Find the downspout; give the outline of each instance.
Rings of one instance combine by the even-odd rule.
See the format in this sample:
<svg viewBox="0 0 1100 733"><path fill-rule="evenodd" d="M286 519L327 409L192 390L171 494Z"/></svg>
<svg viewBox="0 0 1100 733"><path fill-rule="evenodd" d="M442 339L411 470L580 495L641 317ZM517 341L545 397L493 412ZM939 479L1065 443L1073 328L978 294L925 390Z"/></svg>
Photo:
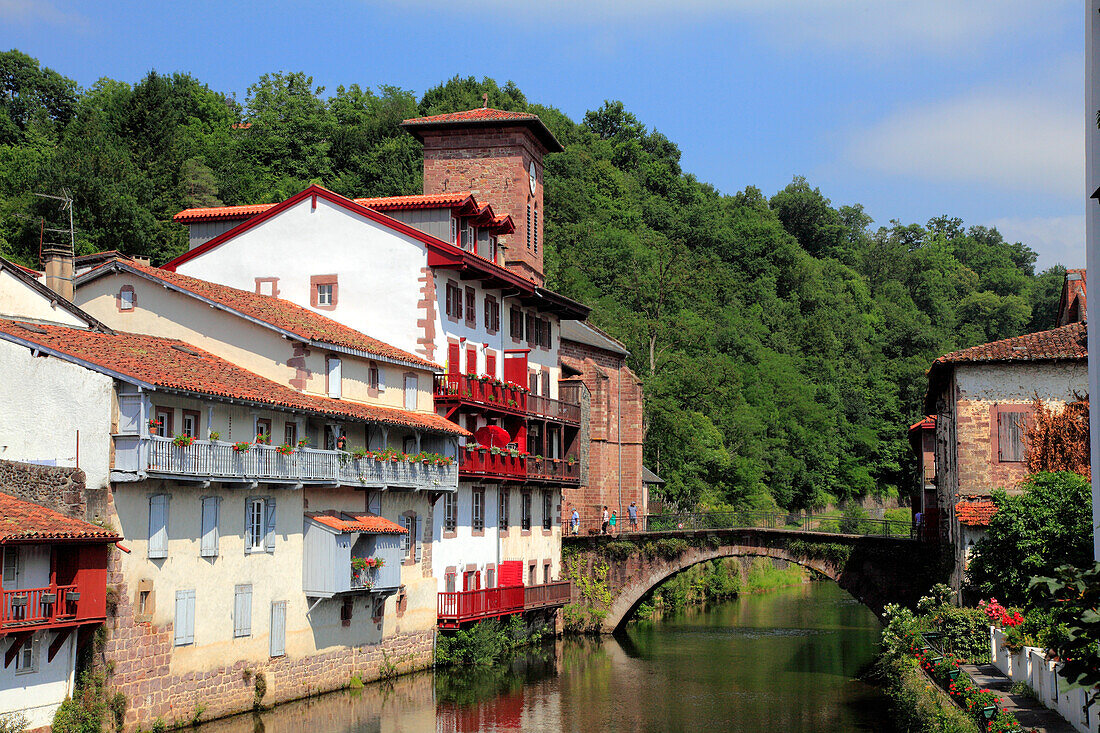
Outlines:
<svg viewBox="0 0 1100 733"><path fill-rule="evenodd" d="M622 371L625 366L625 360L618 370L617 389L617 433L618 455L618 512L617 521L622 523L622 447L621 424L621 385Z"/></svg>

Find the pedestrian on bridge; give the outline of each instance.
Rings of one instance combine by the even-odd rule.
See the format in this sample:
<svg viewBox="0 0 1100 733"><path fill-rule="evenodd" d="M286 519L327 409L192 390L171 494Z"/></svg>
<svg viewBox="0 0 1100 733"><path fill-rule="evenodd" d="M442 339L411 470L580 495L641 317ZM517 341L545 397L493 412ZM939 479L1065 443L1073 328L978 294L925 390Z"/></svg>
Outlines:
<svg viewBox="0 0 1100 733"><path fill-rule="evenodd" d="M616 512L612 511L610 517L610 530L611 534L615 534L617 522L617 517Z"/></svg>
<svg viewBox="0 0 1100 733"><path fill-rule="evenodd" d="M571 518L570 522L572 534L575 536L579 534L580 515L575 505L572 510Z"/></svg>
<svg viewBox="0 0 1100 733"><path fill-rule="evenodd" d="M638 527L638 519L636 503L632 501L628 508L629 525L631 532L636 532Z"/></svg>
<svg viewBox="0 0 1100 733"><path fill-rule="evenodd" d="M609 515L608 506L604 505L603 509L602 518L602 525L601 532L606 535L608 533L609 521Z"/></svg>

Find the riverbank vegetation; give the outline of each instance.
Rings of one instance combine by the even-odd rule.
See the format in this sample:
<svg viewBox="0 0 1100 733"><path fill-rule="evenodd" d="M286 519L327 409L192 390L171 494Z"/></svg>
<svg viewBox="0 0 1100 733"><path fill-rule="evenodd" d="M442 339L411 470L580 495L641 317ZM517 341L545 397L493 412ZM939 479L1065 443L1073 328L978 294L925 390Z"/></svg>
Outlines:
<svg viewBox="0 0 1100 733"><path fill-rule="evenodd" d="M491 666L511 659L517 649L527 646L541 639L550 633L549 626L527 627L521 614L511 615L505 623L494 618L472 624L465 628L437 635L434 663L438 666Z"/></svg>
<svg viewBox="0 0 1100 733"><path fill-rule="evenodd" d="M928 363L946 351L1053 326L1063 271L1035 272L1036 254L1024 243L1008 242L994 229L942 215L923 224L891 220L891 212L875 212L882 226L858 203L838 205L802 177L770 196L745 181L739 191L721 192L683 170L679 147L617 102L604 102L574 121L553 106L531 103L515 84L456 77L419 95L372 79L327 93L302 72L264 74L239 100L187 74L151 72L138 81L103 79L86 90L17 50L0 56L0 254L36 266L40 221L54 222L60 212L33 192L73 194L78 254L114 248L161 263L186 249L185 231L170 218L184 207L281 201L313 182L352 197L420 193L422 147L398 125L405 118L480 107L484 92L491 107L537 113L567 149L545 159L547 286L593 306L591 321L625 343L646 391L646 463L668 481L661 493L666 504L683 508L806 508L870 494L897 496L910 474L911 458L902 427L919 416Z"/></svg>

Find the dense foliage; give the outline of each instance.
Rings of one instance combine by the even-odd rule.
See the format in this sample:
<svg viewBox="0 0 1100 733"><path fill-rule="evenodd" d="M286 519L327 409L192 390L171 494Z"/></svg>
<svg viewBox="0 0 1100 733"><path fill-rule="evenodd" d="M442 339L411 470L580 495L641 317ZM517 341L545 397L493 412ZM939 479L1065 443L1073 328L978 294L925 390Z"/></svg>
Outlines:
<svg viewBox="0 0 1100 733"><path fill-rule="evenodd" d="M1028 433L1026 461L1029 473L1068 471L1082 475L1091 480L1089 422L1089 399L1085 397L1066 404L1063 409L1057 410L1037 399L1035 403L1035 411Z"/></svg>
<svg viewBox="0 0 1100 733"><path fill-rule="evenodd" d="M1049 646L1057 656L1066 661L1058 672L1071 683L1090 689L1091 700L1100 700L1100 563L1094 563L1087 567L1077 568L1068 565L1058 566L1050 576L1034 578L1031 583L1032 600L1036 607L1064 626L1065 632L1050 640Z"/></svg>
<svg viewBox="0 0 1100 733"><path fill-rule="evenodd" d="M1030 579L1034 576L1048 576L1066 562L1082 568L1092 561L1092 542L1091 485L1079 474L1062 472L1034 474L1023 484L1024 494L1011 496L1002 491L995 491L992 498L998 510L991 520L987 535L978 542L968 570L969 584L982 598L994 597L1007 604L1022 605L1026 603Z"/></svg>
<svg viewBox="0 0 1100 733"><path fill-rule="evenodd" d="M32 196L34 192L73 194L79 252L118 249L162 262L185 248L184 231L170 220L184 206L279 201L315 181L348 196L409 194L420 191L420 145L396 125L404 117L479 107L485 92L491 107L537 112L567 149L546 159L546 262L549 286L595 307L591 319L628 345L647 394L645 460L668 481L664 496L671 504L800 508L858 495L894 493L905 484L909 461L904 429L919 414L928 363L942 352L1052 326L1063 272L1034 273L1035 254L1024 244L1006 242L997 231L944 216L922 225L894 222L876 229L861 205L838 206L800 177L770 198L752 186L728 195L682 171L678 146L613 101L575 121L553 108L530 103L515 85L455 78L421 96L392 86L339 88L328 98L303 72L266 74L250 87L243 104L187 75L150 73L135 85L103 78L87 91L15 50L0 56L0 254L35 264L41 220L57 221L56 202Z"/></svg>

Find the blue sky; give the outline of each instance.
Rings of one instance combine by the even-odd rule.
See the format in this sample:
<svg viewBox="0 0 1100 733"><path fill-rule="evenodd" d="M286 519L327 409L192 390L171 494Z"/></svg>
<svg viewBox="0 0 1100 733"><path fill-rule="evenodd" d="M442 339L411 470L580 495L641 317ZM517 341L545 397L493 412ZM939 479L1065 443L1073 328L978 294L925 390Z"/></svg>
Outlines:
<svg viewBox="0 0 1100 733"><path fill-rule="evenodd" d="M135 83L147 70L186 71L243 102L249 85L269 70L305 71L331 92L340 84L391 84L420 93L456 74L515 81L531 101L554 105L575 119L609 99L621 99L648 127L660 130L681 147L684 169L730 194L753 184L769 195L802 174L836 204L862 203L877 224L921 222L945 212L973 224L991 224L1040 252L1039 265L1084 265L1084 8L1071 0L548 0L536 4L505 0L429 0L322 2L68 2L64 0L0 0L0 47L18 48L86 86L105 76Z"/></svg>

